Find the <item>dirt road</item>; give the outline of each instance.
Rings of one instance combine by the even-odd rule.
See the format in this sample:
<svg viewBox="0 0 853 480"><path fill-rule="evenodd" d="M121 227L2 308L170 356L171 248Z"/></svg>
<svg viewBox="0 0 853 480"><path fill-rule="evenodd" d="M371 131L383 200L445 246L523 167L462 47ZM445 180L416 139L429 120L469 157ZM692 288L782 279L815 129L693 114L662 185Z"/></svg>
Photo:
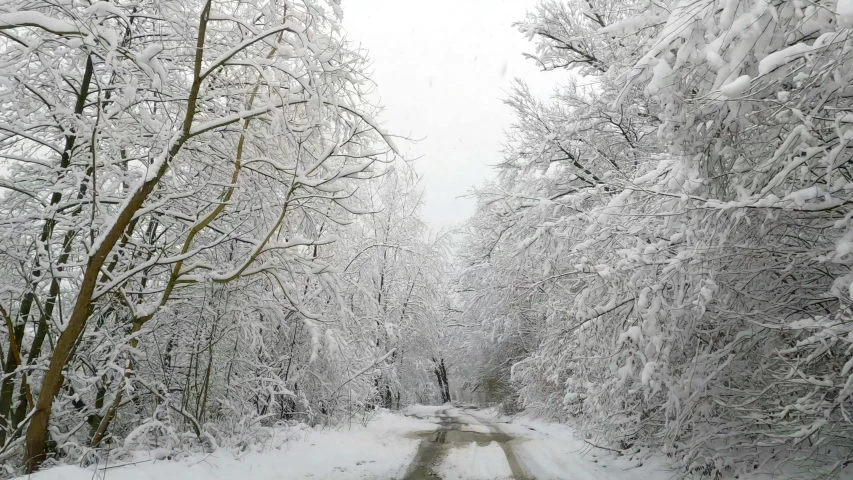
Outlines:
<svg viewBox="0 0 853 480"><path fill-rule="evenodd" d="M438 431L415 434L422 439L415 458L406 473L405 480L438 480L447 475L464 478L468 476L477 478L488 477L506 479L525 480L529 478L522 468L513 450L513 443L519 440L503 431L497 426L474 416L475 409L447 407L438 410L429 415L412 415L416 417L438 422L439 427Z"/></svg>

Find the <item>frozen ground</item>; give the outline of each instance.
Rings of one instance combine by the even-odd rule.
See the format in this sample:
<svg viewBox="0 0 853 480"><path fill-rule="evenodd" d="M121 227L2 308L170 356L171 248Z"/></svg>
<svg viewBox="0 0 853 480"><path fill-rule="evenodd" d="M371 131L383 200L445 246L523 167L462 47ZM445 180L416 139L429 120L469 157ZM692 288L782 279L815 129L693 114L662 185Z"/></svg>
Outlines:
<svg viewBox="0 0 853 480"><path fill-rule="evenodd" d="M302 479L325 480L375 480L394 479L417 480L490 480L505 479L528 480L668 480L672 476L659 464L647 461L641 466L603 450L593 449L575 437L568 427L520 418L510 421L482 411L447 406L414 406L404 410L404 415L382 412L367 425L344 430L308 430L296 440L269 445L262 450L237 455L225 450L175 461L144 461L130 465L98 470L68 466L46 470L33 476L33 480L91 480L95 478L115 480L155 480L186 479L195 480Z"/></svg>

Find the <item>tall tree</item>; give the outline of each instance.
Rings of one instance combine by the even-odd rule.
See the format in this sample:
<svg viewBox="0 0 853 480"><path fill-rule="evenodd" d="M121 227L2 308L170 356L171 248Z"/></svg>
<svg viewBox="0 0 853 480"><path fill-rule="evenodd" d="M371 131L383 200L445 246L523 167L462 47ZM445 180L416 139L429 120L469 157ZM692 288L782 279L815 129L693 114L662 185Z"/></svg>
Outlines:
<svg viewBox="0 0 853 480"><path fill-rule="evenodd" d="M136 354L153 324L179 310L188 298L233 292L230 285L259 285L307 323L314 316L304 305L303 277L324 273L326 266L311 252L335 239L309 227L356 212L350 202L354 182L378 175L393 158L393 144L372 119L373 107L361 98L364 58L342 41L337 22L341 12L335 1L284 2L97 3L10 2L0 8L0 31L3 35L2 155L9 172L2 178L2 263L8 295L2 312L9 339L0 402L3 450L13 450L26 429L26 465L33 472L48 456L51 427L72 435L81 416L91 425L91 445L100 445L137 376ZM227 329L199 321L188 366L204 378L175 409L201 434L198 419L206 416L215 346ZM221 304L204 300L197 317L228 315ZM181 349L174 336L167 368L172 368ZM166 402L164 393L153 387L149 392L156 403Z"/></svg>

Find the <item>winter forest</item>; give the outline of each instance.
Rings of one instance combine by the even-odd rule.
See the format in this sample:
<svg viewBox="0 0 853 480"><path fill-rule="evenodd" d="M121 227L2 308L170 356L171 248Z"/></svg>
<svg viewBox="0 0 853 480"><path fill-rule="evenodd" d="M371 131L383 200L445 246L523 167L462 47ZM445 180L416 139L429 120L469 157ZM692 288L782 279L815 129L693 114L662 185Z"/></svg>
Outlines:
<svg viewBox="0 0 853 480"><path fill-rule="evenodd" d="M236 457L302 448L306 435L348 435L386 423L467 417L529 419L530 432L566 431L546 448L578 442L586 455L629 466L614 473L582 474L562 464L538 475L528 461L539 443L501 440L512 475L382 473L348 470L314 478L708 478L853 478L853 0L537 0L504 33L525 39L527 51L504 52L562 78L551 96L541 97L519 79L496 101L512 113L488 181L473 187L474 216L450 228L433 228L425 218L419 160L408 158L401 145L419 140L385 125L370 53L347 30L347 12L361 7L353 0L0 0L0 478L126 478L104 466L150 462L188 467L220 451ZM276 476L295 467L282 456ZM421 450L410 440L407 464ZM73 467L79 476L48 476Z"/></svg>

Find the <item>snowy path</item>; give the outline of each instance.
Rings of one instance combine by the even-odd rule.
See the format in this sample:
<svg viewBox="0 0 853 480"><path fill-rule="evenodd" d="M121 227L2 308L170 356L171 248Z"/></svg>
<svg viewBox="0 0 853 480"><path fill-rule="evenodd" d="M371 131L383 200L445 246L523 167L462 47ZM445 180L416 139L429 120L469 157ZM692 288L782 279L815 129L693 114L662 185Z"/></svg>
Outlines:
<svg viewBox="0 0 853 480"><path fill-rule="evenodd" d="M406 473L404 480L504 480L632 480L641 479L656 480L671 479L671 473L664 471L661 461L644 464L617 457L608 452L592 448L576 438L573 431L566 426L526 419L503 419L494 417L474 409L449 407L431 407L420 406L408 408L406 413L417 418L437 423L440 427L436 432L419 434L423 438L414 461Z"/></svg>
<svg viewBox="0 0 853 480"><path fill-rule="evenodd" d="M339 430L317 430L289 431L290 440L279 439L247 452L234 452L221 449L209 455L196 455L175 461L151 461L143 456L141 462L121 467L111 465L108 470L68 466L50 469L33 476L33 480L91 480L97 478L115 480L156 480L188 478L194 480L245 480L249 478L261 480L505 480L668 480L672 474L647 461L642 466L606 451L593 449L575 437L573 431L565 426L521 418L499 418L478 410L448 406L415 406L404 410L405 416L383 411L367 425Z"/></svg>
<svg viewBox="0 0 853 480"><path fill-rule="evenodd" d="M440 428L435 432L423 435L417 454L404 479L409 480L458 479L494 479L513 478L519 480L527 479L528 475L521 469L518 460L509 444L514 438L504 433L494 426L471 415L468 410L463 411L452 407L442 407L434 410L428 406L409 414L414 416L439 422Z"/></svg>

